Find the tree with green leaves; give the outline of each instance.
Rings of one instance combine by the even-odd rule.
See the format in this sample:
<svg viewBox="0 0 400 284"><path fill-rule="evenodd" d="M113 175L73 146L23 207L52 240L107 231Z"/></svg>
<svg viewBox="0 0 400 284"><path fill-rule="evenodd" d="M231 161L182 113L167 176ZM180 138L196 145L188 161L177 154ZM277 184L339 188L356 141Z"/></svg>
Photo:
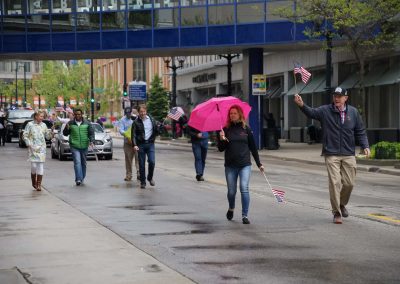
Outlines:
<svg viewBox="0 0 400 284"><path fill-rule="evenodd" d="M151 87L148 92L147 110L156 120L161 121L165 118L168 112L169 108L169 100L167 90L162 86L162 82L160 77L156 74L153 79L151 83Z"/></svg>
<svg viewBox="0 0 400 284"><path fill-rule="evenodd" d="M396 0L314 0L293 1L294 5L278 8L272 13L276 15L287 18L296 23L312 23L309 27L305 29L305 34L312 39L318 39L325 38L326 48L340 49L344 48L352 52L359 66L361 87L361 95L365 101L365 93L363 82L366 71L366 62L369 57L376 54L393 50L399 46L400 40L399 18L400 12L400 1Z"/></svg>

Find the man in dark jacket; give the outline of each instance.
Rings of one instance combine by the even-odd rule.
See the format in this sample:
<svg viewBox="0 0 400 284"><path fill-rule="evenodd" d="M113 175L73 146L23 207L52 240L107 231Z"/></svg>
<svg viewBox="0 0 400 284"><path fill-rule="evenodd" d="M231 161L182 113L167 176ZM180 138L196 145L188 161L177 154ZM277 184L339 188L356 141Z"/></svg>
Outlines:
<svg viewBox="0 0 400 284"><path fill-rule="evenodd" d="M294 100L304 114L309 117L320 121L323 132L322 142L323 146L322 153L325 157L325 162L327 167L329 182L330 201L331 203L334 223L338 224L342 224L342 217L348 217L348 212L345 206L348 204L353 187L356 174L355 142L357 139L366 156L370 156L370 151L366 132L361 117L356 108L347 104L348 96L347 91L337 86L333 95L333 103L329 105L324 105L317 108L312 108L306 105L298 94L296 94Z"/></svg>
<svg viewBox="0 0 400 284"><path fill-rule="evenodd" d="M132 125L132 132L131 136L132 140L132 144L135 151L138 151L141 188L145 189L146 185L146 177L145 166L146 154L148 159L148 172L147 179L151 186L155 186L155 181L154 183L153 177L155 165L155 150L154 143L155 139L158 134L156 122L152 117L147 114L147 107L144 105L140 105L138 109L139 115Z"/></svg>
<svg viewBox="0 0 400 284"><path fill-rule="evenodd" d="M95 136L93 128L90 122L82 118L82 111L79 109L74 109L74 120L70 120L66 125L63 131L64 136L69 136L69 142L74 164L75 178L76 185L79 186L83 183L86 175L86 158L88 151L89 144L93 148L94 146Z"/></svg>

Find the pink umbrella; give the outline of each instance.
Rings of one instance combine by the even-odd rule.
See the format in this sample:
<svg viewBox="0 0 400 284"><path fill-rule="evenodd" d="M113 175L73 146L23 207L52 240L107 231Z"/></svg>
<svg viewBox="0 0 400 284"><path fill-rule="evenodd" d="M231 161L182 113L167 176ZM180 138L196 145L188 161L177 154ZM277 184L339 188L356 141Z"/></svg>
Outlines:
<svg viewBox="0 0 400 284"><path fill-rule="evenodd" d="M246 103L235 97L229 96L227 97L216 97L211 99L196 106L191 113L188 125L200 131L215 131L220 129L225 126L228 115L228 112L231 106L236 105L241 107L246 119L252 108Z"/></svg>

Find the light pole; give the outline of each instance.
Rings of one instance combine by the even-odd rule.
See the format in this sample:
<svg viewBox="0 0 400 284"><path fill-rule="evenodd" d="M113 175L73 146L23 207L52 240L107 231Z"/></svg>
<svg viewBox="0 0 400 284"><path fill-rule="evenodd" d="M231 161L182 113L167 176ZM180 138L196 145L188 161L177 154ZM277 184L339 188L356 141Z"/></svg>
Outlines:
<svg viewBox="0 0 400 284"><path fill-rule="evenodd" d="M18 77L17 77L20 66L23 66L24 74L24 92L23 107L26 107L26 62L20 62L16 61L15 72L16 72L15 76L16 80L15 78L16 83L15 84L16 86L15 91L15 95L16 105L18 108ZM19 65L22 64L24 65Z"/></svg>
<svg viewBox="0 0 400 284"><path fill-rule="evenodd" d="M231 96L232 94L232 71L231 73L232 65L232 59L233 59L240 56L240 54L228 54L224 55L219 55L220 58L225 58L227 61L227 85L227 96Z"/></svg>
<svg viewBox="0 0 400 284"><path fill-rule="evenodd" d="M176 107L176 79L177 73L176 75L176 70L180 68L183 68L183 64L186 58L187 57L181 56L177 56L179 57L163 58L164 62L166 65L166 67L172 70L172 95L170 105L171 108ZM176 121L172 119L172 134L174 140L176 137ZM177 66L175 62L178 61L179 65ZM172 65L169 64L171 63Z"/></svg>

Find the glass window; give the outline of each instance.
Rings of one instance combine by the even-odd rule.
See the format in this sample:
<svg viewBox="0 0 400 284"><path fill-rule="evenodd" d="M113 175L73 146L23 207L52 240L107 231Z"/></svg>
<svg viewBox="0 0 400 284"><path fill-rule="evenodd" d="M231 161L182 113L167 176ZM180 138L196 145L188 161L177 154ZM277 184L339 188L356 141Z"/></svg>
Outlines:
<svg viewBox="0 0 400 284"><path fill-rule="evenodd" d="M27 22L28 32L50 32L50 16L48 15L29 15L31 16L27 16Z"/></svg>
<svg viewBox="0 0 400 284"><path fill-rule="evenodd" d="M205 5L207 4L207 0L181 0L181 6L192 6Z"/></svg>
<svg viewBox="0 0 400 284"><path fill-rule="evenodd" d="M148 10L144 11L139 11L129 12L128 17L128 28L131 29L151 29L152 27L152 21L151 10Z"/></svg>
<svg viewBox="0 0 400 284"><path fill-rule="evenodd" d="M227 4L234 3L234 0L209 0L209 4L211 5L212 4Z"/></svg>
<svg viewBox="0 0 400 284"><path fill-rule="evenodd" d="M200 26L205 25L206 21L206 7L196 7L194 8L181 8L181 26Z"/></svg>
<svg viewBox="0 0 400 284"><path fill-rule="evenodd" d="M52 15L52 31L55 32L67 32L74 31L75 21L75 16L72 14L58 14L56 15Z"/></svg>
<svg viewBox="0 0 400 284"><path fill-rule="evenodd" d="M264 3L253 3L249 4L238 4L237 7L237 23L246 23L263 22L264 20Z"/></svg>
<svg viewBox="0 0 400 284"><path fill-rule="evenodd" d="M73 0L51 0L51 12L54 13L68 13L73 12Z"/></svg>
<svg viewBox="0 0 400 284"><path fill-rule="evenodd" d="M277 21L288 20L284 18L279 17L281 16L274 15L274 10L278 9L276 8L287 7L293 7L293 1L277 1L275 2L267 2L266 11L266 21L269 22L273 21Z"/></svg>
<svg viewBox="0 0 400 284"><path fill-rule="evenodd" d="M31 14L48 14L49 12L49 4L48 0L27 0L28 13Z"/></svg>
<svg viewBox="0 0 400 284"><path fill-rule="evenodd" d="M100 0L76 0L76 5L78 13L79 12L96 12L100 11Z"/></svg>
<svg viewBox="0 0 400 284"><path fill-rule="evenodd" d="M146 80L145 71L145 59L143 58L133 58L133 76L134 80L140 81L144 81Z"/></svg>
<svg viewBox="0 0 400 284"><path fill-rule="evenodd" d="M125 0L103 0L103 11L120 10L125 10Z"/></svg>
<svg viewBox="0 0 400 284"><path fill-rule="evenodd" d="M87 13L78 13L76 23L77 31L82 31L99 30L100 20L100 15L97 13L85 14Z"/></svg>
<svg viewBox="0 0 400 284"><path fill-rule="evenodd" d="M3 19L3 32L6 33L25 33L25 16L4 16Z"/></svg>
<svg viewBox="0 0 400 284"><path fill-rule="evenodd" d="M24 0L5 0L3 6L4 4L3 10L4 8L4 15L20 15L26 12L24 4Z"/></svg>
<svg viewBox="0 0 400 284"><path fill-rule="evenodd" d="M154 10L154 28L171 27L177 27L178 25L178 16L179 12L178 8L173 8L175 9L160 9Z"/></svg>
<svg viewBox="0 0 400 284"><path fill-rule="evenodd" d="M226 5L222 6L209 6L209 10L208 14L209 18L209 24L212 25L218 25L233 24L234 22L234 6L232 5Z"/></svg>
<svg viewBox="0 0 400 284"><path fill-rule="evenodd" d="M111 13L103 13L102 16L102 29L105 30L125 29L125 13L123 12L115 12Z"/></svg>
<svg viewBox="0 0 400 284"><path fill-rule="evenodd" d="M131 9L151 9L152 7L152 0L128 0L128 8Z"/></svg>
<svg viewBox="0 0 400 284"><path fill-rule="evenodd" d="M158 8L171 7L178 7L179 5L179 0L154 0L154 8Z"/></svg>

